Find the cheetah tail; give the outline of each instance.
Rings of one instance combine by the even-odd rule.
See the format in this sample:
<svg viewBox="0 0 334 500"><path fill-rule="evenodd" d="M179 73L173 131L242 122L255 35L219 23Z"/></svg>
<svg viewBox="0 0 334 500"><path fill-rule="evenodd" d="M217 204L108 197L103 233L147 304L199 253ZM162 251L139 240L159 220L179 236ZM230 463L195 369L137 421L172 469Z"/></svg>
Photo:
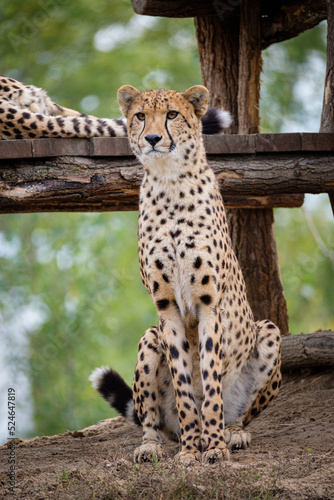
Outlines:
<svg viewBox="0 0 334 500"><path fill-rule="evenodd" d="M108 367L104 366L100 368L96 368L92 373L89 378L93 386L112 407L129 421L138 425L141 425L140 421L135 410L133 398L132 394L132 390L118 373Z"/></svg>
<svg viewBox="0 0 334 500"><path fill-rule="evenodd" d="M229 127L233 121L230 112L217 108L209 108L202 118L201 117L202 123L202 130L203 134L207 134L209 135L222 133L224 129Z"/></svg>

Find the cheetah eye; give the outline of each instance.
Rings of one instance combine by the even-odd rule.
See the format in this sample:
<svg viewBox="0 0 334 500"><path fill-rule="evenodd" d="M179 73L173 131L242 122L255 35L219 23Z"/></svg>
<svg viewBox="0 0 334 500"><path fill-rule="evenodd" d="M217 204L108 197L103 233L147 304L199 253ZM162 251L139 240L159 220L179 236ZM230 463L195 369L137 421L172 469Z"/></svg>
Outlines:
<svg viewBox="0 0 334 500"><path fill-rule="evenodd" d="M178 115L179 113L175 111L169 111L167 114L167 118L171 120L175 119Z"/></svg>
<svg viewBox="0 0 334 500"><path fill-rule="evenodd" d="M145 114L140 112L141 113L137 113L136 116L138 119L138 120L143 121L145 120Z"/></svg>

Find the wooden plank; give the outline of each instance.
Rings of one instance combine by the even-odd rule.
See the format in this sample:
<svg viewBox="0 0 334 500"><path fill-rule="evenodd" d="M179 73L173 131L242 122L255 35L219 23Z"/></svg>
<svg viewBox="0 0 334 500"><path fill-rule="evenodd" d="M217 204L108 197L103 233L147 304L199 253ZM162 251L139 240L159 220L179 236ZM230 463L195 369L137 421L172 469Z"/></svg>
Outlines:
<svg viewBox="0 0 334 500"><path fill-rule="evenodd" d="M256 141L256 152L285 152L300 151L302 147L301 133L283 133L281 134L257 134L255 139Z"/></svg>
<svg viewBox="0 0 334 500"><path fill-rule="evenodd" d="M302 151L334 151L334 133L302 133Z"/></svg>
<svg viewBox="0 0 334 500"><path fill-rule="evenodd" d="M255 153L255 135L236 135L208 135L204 136L205 145L207 154L238 154Z"/></svg>
<svg viewBox="0 0 334 500"><path fill-rule="evenodd" d="M245 135L241 134L223 135L203 135L207 155L226 155L264 153L277 153L311 151L309 152L334 151L334 133L294 133L292 134L255 134ZM79 138L52 138L25 140L0 140L0 159L11 159L37 157L35 158L65 156L104 156L108 157L133 156L127 138L98 137L89 139Z"/></svg>
<svg viewBox="0 0 334 500"><path fill-rule="evenodd" d="M127 137L111 138L103 138L98 137L90 139L90 156L133 156L133 153L130 147L129 142Z"/></svg>
<svg viewBox="0 0 334 500"><path fill-rule="evenodd" d="M32 151L31 140L25 139L20 140L0 140L0 159L8 159L25 158L32 157Z"/></svg>
<svg viewBox="0 0 334 500"><path fill-rule="evenodd" d="M73 138L46 138L44 139L36 139L32 140L32 149L33 157L37 158L42 157L73 156L89 156L90 152L90 144L89 139Z"/></svg>

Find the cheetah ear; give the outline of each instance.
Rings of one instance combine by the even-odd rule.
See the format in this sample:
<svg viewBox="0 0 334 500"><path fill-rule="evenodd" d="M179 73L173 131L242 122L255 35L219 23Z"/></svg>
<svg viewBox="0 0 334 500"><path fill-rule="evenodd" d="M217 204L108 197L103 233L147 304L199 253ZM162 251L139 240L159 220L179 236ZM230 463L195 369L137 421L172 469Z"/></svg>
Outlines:
<svg viewBox="0 0 334 500"><path fill-rule="evenodd" d="M188 89L182 93L183 97L189 101L194 107L196 115L199 118L204 115L207 109L208 105L209 95L209 91L203 86L197 85Z"/></svg>
<svg viewBox="0 0 334 500"><path fill-rule="evenodd" d="M129 110L135 98L139 96L141 92L132 86L128 85L123 85L118 91L117 96L120 107L123 114L126 118L127 118Z"/></svg>

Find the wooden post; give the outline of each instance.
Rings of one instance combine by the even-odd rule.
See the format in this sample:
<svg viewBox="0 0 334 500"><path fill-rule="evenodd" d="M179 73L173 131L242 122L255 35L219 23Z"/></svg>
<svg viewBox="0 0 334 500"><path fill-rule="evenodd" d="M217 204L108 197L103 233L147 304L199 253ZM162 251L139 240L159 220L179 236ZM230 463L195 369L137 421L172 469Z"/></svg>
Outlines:
<svg viewBox="0 0 334 500"><path fill-rule="evenodd" d="M259 107L261 60L260 1L243 0L240 7L240 16L226 20L212 17L196 17L195 21L203 79L211 94L211 104L217 106L221 105L232 112L235 126L231 129L231 133L257 133L259 126ZM287 310L279 268L273 226L273 209L258 210L244 209L228 211L229 224L234 248L245 277L248 298L256 320L268 318L278 325L283 335L289 332Z"/></svg>
<svg viewBox="0 0 334 500"><path fill-rule="evenodd" d="M327 29L327 62L325 83L324 90L323 106L321 120L320 132L334 132L334 1L332 0L328 2ZM332 208L334 215L334 190L328 192Z"/></svg>

